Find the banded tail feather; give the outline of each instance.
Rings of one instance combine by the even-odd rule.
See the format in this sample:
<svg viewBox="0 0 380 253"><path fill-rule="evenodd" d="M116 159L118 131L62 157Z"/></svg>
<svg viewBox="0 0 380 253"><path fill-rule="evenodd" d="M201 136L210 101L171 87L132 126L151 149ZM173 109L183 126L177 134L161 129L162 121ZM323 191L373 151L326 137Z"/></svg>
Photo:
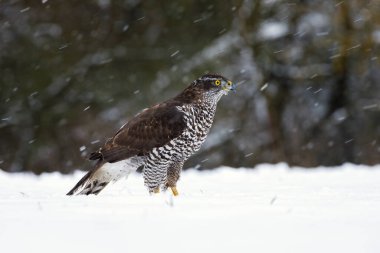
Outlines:
<svg viewBox="0 0 380 253"><path fill-rule="evenodd" d="M111 180L105 180L105 178L101 176L101 170L104 164L104 162L99 161L92 170L91 170L87 173L82 178L66 195L87 195L94 194L96 195L102 190L106 187Z"/></svg>
<svg viewBox="0 0 380 253"><path fill-rule="evenodd" d="M89 171L66 195L88 195L93 194L97 195L101 191L112 181L114 182L118 180L123 177L128 177L131 172L136 170L141 164L141 160L134 157L127 159L122 161L111 163L103 161L98 161L92 170Z"/></svg>

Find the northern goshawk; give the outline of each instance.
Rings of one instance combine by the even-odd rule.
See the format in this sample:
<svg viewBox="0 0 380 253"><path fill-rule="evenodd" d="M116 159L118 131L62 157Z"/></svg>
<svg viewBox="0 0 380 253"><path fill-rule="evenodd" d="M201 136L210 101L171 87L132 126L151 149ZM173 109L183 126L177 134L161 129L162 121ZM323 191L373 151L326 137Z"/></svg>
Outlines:
<svg viewBox="0 0 380 253"><path fill-rule="evenodd" d="M176 184L179 178L184 163L194 152L198 151L205 139L212 125L218 101L230 91L235 89L235 85L223 76L216 74L206 74L192 82L185 90L175 97L146 109L137 114L128 122L96 152L90 154L89 160L96 160L96 164L66 195L81 194L97 194L111 182L127 176L141 166L143 166L143 172L144 182L150 193L159 192L160 188L164 190L171 188L173 194L178 195Z"/></svg>

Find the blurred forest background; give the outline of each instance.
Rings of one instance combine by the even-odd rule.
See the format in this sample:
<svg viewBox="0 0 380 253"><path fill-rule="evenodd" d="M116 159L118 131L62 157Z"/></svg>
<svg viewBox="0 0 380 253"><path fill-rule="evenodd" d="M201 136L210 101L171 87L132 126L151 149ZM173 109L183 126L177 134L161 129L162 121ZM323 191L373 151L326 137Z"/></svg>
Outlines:
<svg viewBox="0 0 380 253"><path fill-rule="evenodd" d="M193 80L206 72L221 73L239 85L237 93L223 98L219 105L214 126L200 152L184 166L207 170L221 165L254 167L258 163L286 162L291 165L310 167L319 165L332 166L347 162L369 164L380 163L380 0L351 0L341 1L321 0L317 1L307 0L166 1L147 1L135 0L61 1L43 0L35 1L9 0L0 3L0 168L7 171L31 171L38 173L49 171L71 172L76 169L86 169L85 155L97 148L132 116L142 109L177 94Z"/></svg>

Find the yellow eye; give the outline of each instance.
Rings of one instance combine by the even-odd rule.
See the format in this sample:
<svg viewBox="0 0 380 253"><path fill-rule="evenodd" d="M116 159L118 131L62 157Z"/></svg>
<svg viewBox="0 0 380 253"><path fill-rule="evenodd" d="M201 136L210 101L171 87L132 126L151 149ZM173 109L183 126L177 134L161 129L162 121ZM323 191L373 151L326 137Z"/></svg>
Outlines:
<svg viewBox="0 0 380 253"><path fill-rule="evenodd" d="M221 82L220 80L216 80L215 83L216 86L218 86L222 83Z"/></svg>
<svg viewBox="0 0 380 253"><path fill-rule="evenodd" d="M232 84L232 82L230 81L228 81L228 86L231 86Z"/></svg>

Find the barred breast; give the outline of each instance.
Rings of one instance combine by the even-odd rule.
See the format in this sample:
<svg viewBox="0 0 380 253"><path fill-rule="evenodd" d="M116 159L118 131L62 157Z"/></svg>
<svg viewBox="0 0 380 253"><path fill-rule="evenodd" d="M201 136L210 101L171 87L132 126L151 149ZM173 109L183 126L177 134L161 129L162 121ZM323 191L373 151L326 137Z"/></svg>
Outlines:
<svg viewBox="0 0 380 253"><path fill-rule="evenodd" d="M182 134L161 147L154 148L147 156L144 172L145 185L149 188L150 192L154 191L159 185L163 185L167 180L167 168L171 166L174 163L182 163L186 160L194 153L200 149L202 143L204 142L211 127L216 108L211 106L204 108L200 106L188 105L189 104L177 107L180 111L184 112L184 117L186 124L186 128Z"/></svg>

